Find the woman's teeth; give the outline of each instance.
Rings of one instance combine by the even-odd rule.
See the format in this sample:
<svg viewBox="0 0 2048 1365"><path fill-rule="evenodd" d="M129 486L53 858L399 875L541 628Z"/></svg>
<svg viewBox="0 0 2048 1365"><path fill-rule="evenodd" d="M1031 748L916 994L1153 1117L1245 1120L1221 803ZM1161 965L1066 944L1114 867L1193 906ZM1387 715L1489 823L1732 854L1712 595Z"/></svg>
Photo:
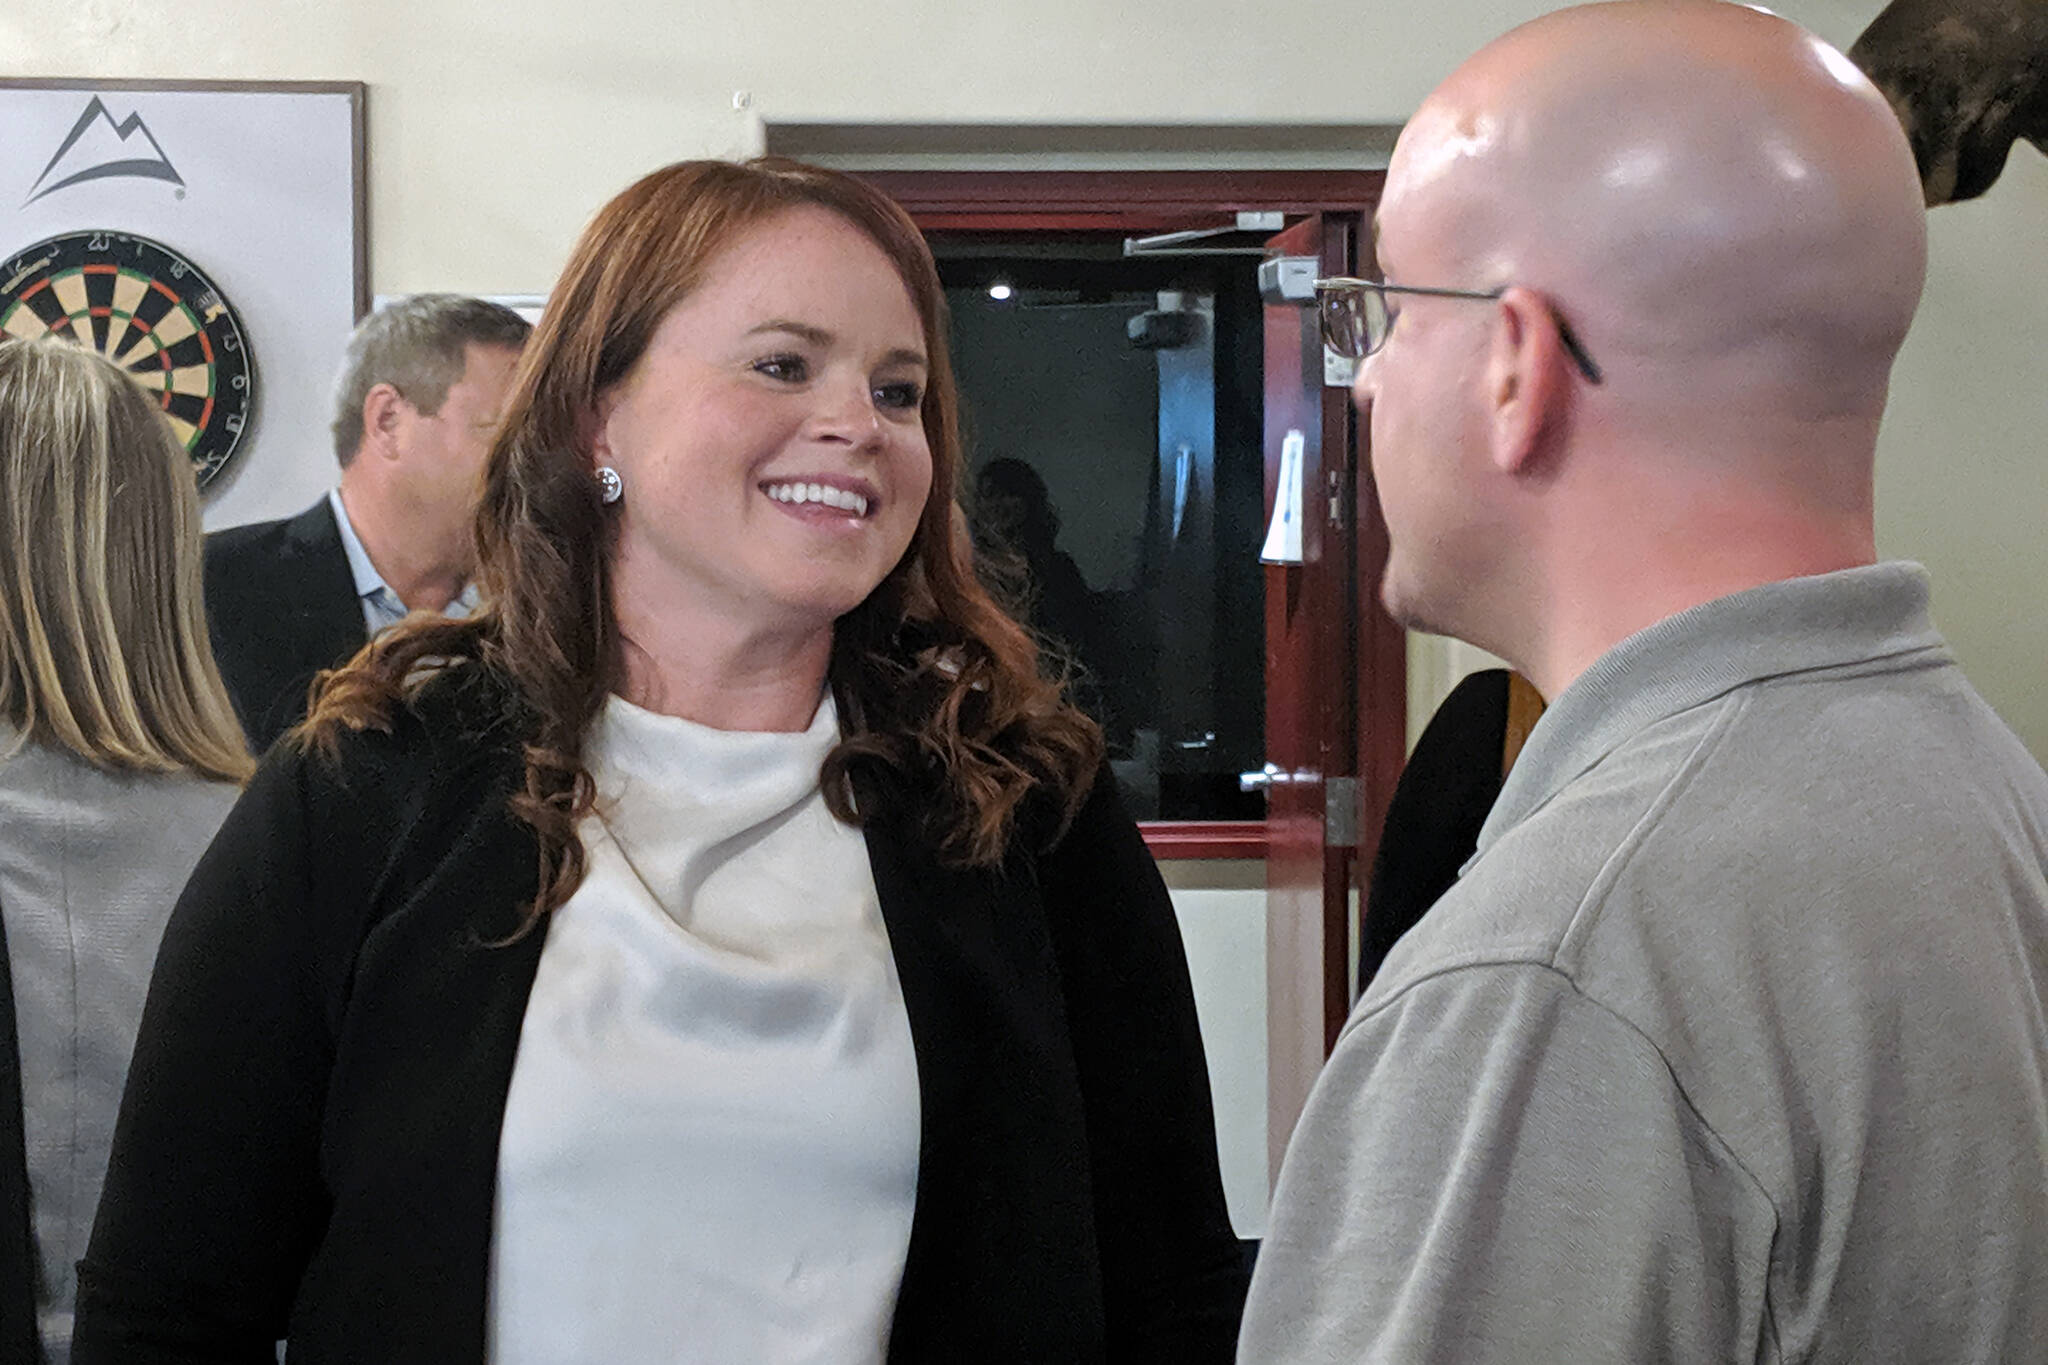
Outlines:
<svg viewBox="0 0 2048 1365"><path fill-rule="evenodd" d="M765 486L766 494L776 501L795 504L816 503L850 512L859 517L866 517L870 501L860 494L817 483L778 483Z"/></svg>

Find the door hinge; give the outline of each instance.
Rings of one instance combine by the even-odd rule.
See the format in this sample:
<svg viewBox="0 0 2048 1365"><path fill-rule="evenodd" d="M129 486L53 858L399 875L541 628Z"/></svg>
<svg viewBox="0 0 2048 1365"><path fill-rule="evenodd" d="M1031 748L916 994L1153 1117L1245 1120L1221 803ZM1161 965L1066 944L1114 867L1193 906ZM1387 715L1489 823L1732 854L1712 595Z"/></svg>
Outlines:
<svg viewBox="0 0 2048 1365"><path fill-rule="evenodd" d="M1359 846L1359 779L1355 777L1328 777L1324 783L1325 825L1325 844L1332 847L1353 848Z"/></svg>
<svg viewBox="0 0 2048 1365"><path fill-rule="evenodd" d="M1320 260L1312 256L1277 256L1263 260L1258 269L1258 282L1262 300L1266 305L1313 307L1316 299L1314 282L1319 273Z"/></svg>

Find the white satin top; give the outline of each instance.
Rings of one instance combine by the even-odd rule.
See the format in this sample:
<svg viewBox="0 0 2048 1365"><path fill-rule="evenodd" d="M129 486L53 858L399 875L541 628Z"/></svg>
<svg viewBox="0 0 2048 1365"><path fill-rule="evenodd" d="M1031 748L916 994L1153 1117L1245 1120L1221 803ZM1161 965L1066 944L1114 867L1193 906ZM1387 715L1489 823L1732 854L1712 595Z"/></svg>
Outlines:
<svg viewBox="0 0 2048 1365"><path fill-rule="evenodd" d="M588 755L599 803L581 831L590 862L582 885L552 917L524 1021L503 1124L493 1244L490 1322L492 1365L627 1365L639 1361L859 1365L882 1362L910 1233L919 1150L919 1094L911 1034L861 834L828 813L819 786L820 764L839 736L829 695L806 733L721 732L612 699L596 725Z"/></svg>

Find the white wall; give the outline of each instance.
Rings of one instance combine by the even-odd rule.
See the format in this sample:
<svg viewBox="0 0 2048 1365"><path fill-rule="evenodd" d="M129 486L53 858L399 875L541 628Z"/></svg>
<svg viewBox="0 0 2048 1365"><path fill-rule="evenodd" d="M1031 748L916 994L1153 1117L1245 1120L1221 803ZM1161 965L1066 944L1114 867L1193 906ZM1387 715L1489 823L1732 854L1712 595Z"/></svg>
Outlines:
<svg viewBox="0 0 2048 1365"><path fill-rule="evenodd" d="M1264 1235L1268 1200L1265 875L1262 861L1206 861L1162 864L1186 946L1216 1113L1219 1159L1232 1222L1239 1236L1253 1239Z"/></svg>
<svg viewBox="0 0 2048 1365"><path fill-rule="evenodd" d="M1934 616L1978 686L2039 757L2048 762L2048 438L2048 285L2033 267L2048 256L2048 159L2023 144L2014 152L2005 175L1983 200L1941 208L1930 214L1931 266L1923 308L1898 365L1878 465L1879 544L1886 554L1920 559L1934 572Z"/></svg>

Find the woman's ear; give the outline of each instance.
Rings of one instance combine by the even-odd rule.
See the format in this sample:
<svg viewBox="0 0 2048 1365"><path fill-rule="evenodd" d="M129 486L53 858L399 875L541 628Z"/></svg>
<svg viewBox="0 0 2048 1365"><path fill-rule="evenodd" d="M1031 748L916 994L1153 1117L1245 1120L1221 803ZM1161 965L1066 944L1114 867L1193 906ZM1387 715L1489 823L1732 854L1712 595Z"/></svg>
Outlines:
<svg viewBox="0 0 2048 1365"><path fill-rule="evenodd" d="M1494 463L1503 473L1518 474L1526 471L1541 453L1545 435L1561 417L1570 393L1567 358L1552 309L1542 296L1524 287L1511 287L1497 301L1493 339L1486 367Z"/></svg>
<svg viewBox="0 0 2048 1365"><path fill-rule="evenodd" d="M613 464L614 460L611 417L616 402L615 391L608 391L599 395L593 403L584 409L577 422L576 438L579 450L588 454L592 466Z"/></svg>

